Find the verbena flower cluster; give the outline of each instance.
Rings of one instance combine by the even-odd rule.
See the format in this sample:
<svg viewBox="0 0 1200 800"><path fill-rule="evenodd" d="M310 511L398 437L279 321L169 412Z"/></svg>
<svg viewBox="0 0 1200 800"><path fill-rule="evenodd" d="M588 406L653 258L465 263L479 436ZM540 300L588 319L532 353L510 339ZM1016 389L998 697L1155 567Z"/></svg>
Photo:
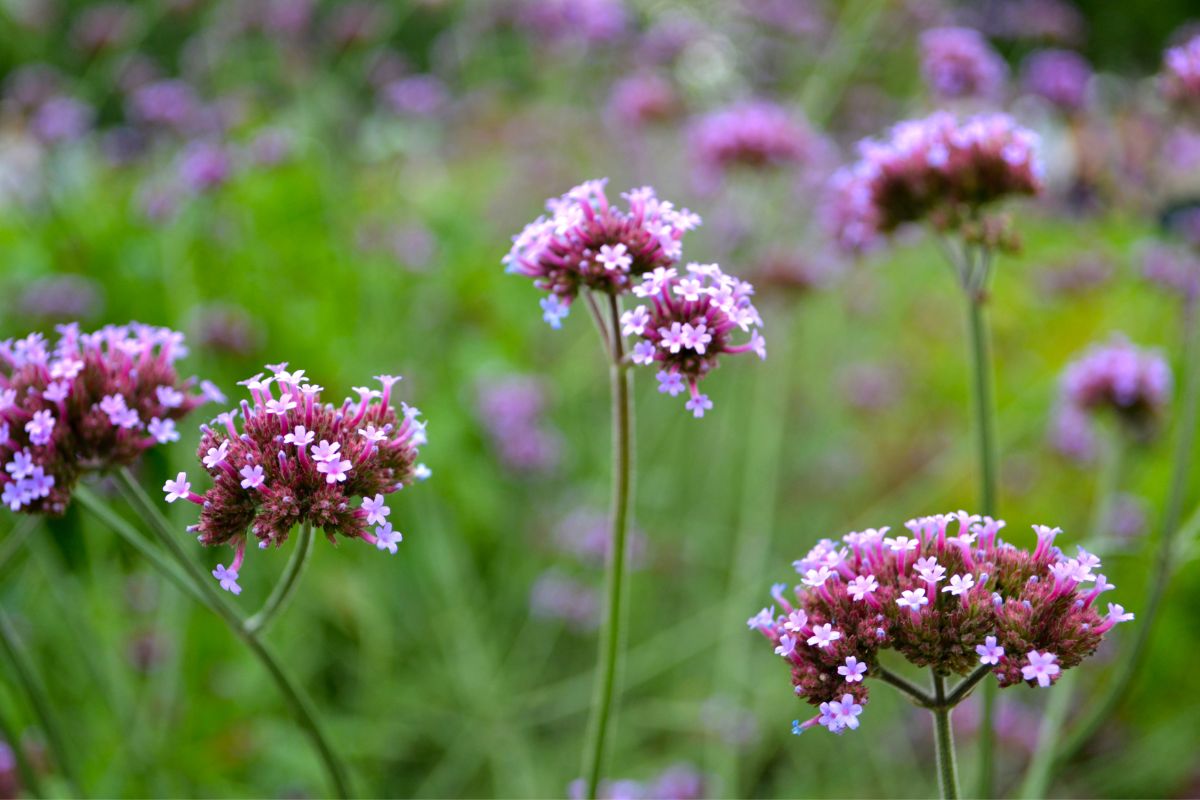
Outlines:
<svg viewBox="0 0 1200 800"><path fill-rule="evenodd" d="M607 179L586 181L547 205L550 215L538 218L515 237L512 249L503 260L508 272L529 276L537 287L549 293L541 302L545 320L553 327L559 327L581 289L586 288L615 295L627 291L643 273L676 265L681 258L683 234L699 225L701 218L685 209L677 210L671 202L659 199L651 187L635 189L621 195L629 206L625 210L611 204L605 193Z"/></svg>
<svg viewBox="0 0 1200 800"><path fill-rule="evenodd" d="M40 332L21 339L0 342L0 499L12 511L58 515L64 513L75 485L83 474L131 464L150 447L180 439L175 423L206 400L224 401L220 391L206 380L195 393L196 379L180 380L174 363L187 353L182 333L137 323L105 327L93 333L82 333L76 323L57 326L59 337L52 347Z"/></svg>
<svg viewBox="0 0 1200 800"><path fill-rule="evenodd" d="M722 272L718 265L691 263L682 276L674 268L660 268L645 277L633 292L647 302L623 313L621 318L622 334L637 337L629 358L637 364L658 368L659 391L673 396L687 392L686 408L697 418L713 407L712 401L698 390L698 382L717 366L719 355L754 352L762 359L766 358L765 341L758 329L764 324L751 301L753 286ZM749 340L735 345L730 338L738 333L749 333Z"/></svg>
<svg viewBox="0 0 1200 800"><path fill-rule="evenodd" d="M1102 412L1113 413L1125 432L1137 440L1149 438L1158 430L1170 399L1172 380L1170 367L1160 353L1137 347L1118 334L1107 343L1092 346L1065 368L1060 381L1056 427L1059 435L1058 447L1066 454L1085 460L1094 449L1094 431L1088 419Z"/></svg>
<svg viewBox="0 0 1200 800"><path fill-rule="evenodd" d="M818 146L817 137L810 127L798 119L795 114L780 105L764 100L756 100L740 103L702 116L693 123L689 132L689 146L693 162L702 185L711 186L718 184L727 172L738 167L753 169L769 169L802 165L812 158Z"/></svg>
<svg viewBox="0 0 1200 800"><path fill-rule="evenodd" d="M1026 91L1040 97L1062 110L1070 112L1081 110L1086 104L1088 87L1093 77L1092 67L1083 56L1070 50L1049 49L1032 53L1023 64L1022 84Z"/></svg>
<svg viewBox="0 0 1200 800"><path fill-rule="evenodd" d="M1168 99L1181 104L1194 105L1200 101L1200 35L1196 35L1182 45L1168 49L1165 53L1163 71L1161 79L1162 91Z"/></svg>
<svg viewBox="0 0 1200 800"><path fill-rule="evenodd" d="M321 402L322 387L306 382L304 370L287 371L287 363L267 366L270 378L259 374L243 382L253 399L240 402L241 430L237 424L238 410L220 414L212 424L201 426L202 436L197 455L213 483L203 495L193 492L186 472L163 485L167 503L184 498L201 506L200 523L189 527L204 545L232 544L237 552L231 566L219 565L213 573L223 588L236 594L248 535L254 535L262 549L285 542L293 526L306 523L323 530L332 543L337 535L365 541L394 554L403 536L392 527L386 496L430 475L428 469L417 462L420 447L427 441L419 410L402 403L399 415L392 405L392 387L401 378L385 375L376 377L383 388L355 387L358 399L347 398L340 406Z"/></svg>
<svg viewBox="0 0 1200 800"><path fill-rule="evenodd" d="M789 666L796 695L820 710L814 718L792 724L795 734L818 724L837 734L857 727L869 694L865 679L879 674L879 651L893 649L917 666L930 667L941 674L967 675L981 666L988 667L1002 687L1023 683L1045 687L1094 652L1108 629L1134 616L1111 602L1103 613L1096 600L1113 586L1099 573L1100 559L1080 548L1072 558L1053 545L1061 529L1035 525L1036 547L1030 552L998 538L1005 522L960 511L906 521L907 534L892 535L889 528L850 532L840 542L824 539L793 565L802 578L788 598L788 584L776 584L771 591L776 603L748 620L749 628L760 631Z"/></svg>
<svg viewBox="0 0 1200 800"><path fill-rule="evenodd" d="M1007 65L982 34L971 28L947 27L927 30L920 37L921 67L925 82L935 96L945 99L972 98L994 99L1001 93L1007 73Z"/></svg>
<svg viewBox="0 0 1200 800"><path fill-rule="evenodd" d="M543 382L534 377L519 375L508 375L484 381L479 387L477 403L478 413L494 448L506 467L519 472L537 472L553 469L558 463L562 447L561 435L546 419L547 393Z"/></svg>
<svg viewBox="0 0 1200 800"><path fill-rule="evenodd" d="M950 113L939 112L922 119L902 122L894 127L886 141L866 140L859 144L860 161L837 172L832 180L833 196L828 212L834 235L846 250L860 251L904 224L925 220L942 230L956 229L974 218L982 208L1008 197L1038 194L1042 185L1042 170L1036 155L1037 135L1017 124L1010 116L998 113L975 116L961 123Z"/></svg>

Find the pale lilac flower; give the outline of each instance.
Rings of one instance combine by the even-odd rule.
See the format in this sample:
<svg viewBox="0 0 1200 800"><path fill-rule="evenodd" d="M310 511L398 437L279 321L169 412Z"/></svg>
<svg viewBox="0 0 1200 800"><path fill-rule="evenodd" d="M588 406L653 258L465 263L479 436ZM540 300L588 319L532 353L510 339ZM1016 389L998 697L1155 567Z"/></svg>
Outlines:
<svg viewBox="0 0 1200 800"><path fill-rule="evenodd" d="M221 442L220 447L212 447L208 449L206 454L202 459L203 464L207 469L212 469L225 462L228 454L229 445L228 440Z"/></svg>
<svg viewBox="0 0 1200 800"><path fill-rule="evenodd" d="M896 600L898 606L910 609L914 613L919 613L921 607L929 604L929 599L926 595L925 589L919 588L915 590L906 590L902 591L902 597Z"/></svg>
<svg viewBox="0 0 1200 800"><path fill-rule="evenodd" d="M1026 655L1030 663L1021 667L1022 677L1027 681L1036 680L1039 686L1043 688L1047 687L1051 684L1053 677L1060 673L1060 667L1056 664L1057 656L1047 651L1043 653L1033 650Z"/></svg>
<svg viewBox="0 0 1200 800"><path fill-rule="evenodd" d="M289 433L284 436L284 443L294 445L300 449L305 449L315 439L315 433L306 429L304 425L295 425L293 432Z"/></svg>
<svg viewBox="0 0 1200 800"><path fill-rule="evenodd" d="M177 441L181 438L177 430L175 421L170 419L161 419L153 417L147 427L147 431L160 444Z"/></svg>
<svg viewBox="0 0 1200 800"><path fill-rule="evenodd" d="M183 393L171 386L160 386L156 388L156 395L160 403L167 408L179 408L183 403L185 398Z"/></svg>
<svg viewBox="0 0 1200 800"><path fill-rule="evenodd" d="M165 493L165 499L167 503L173 503L179 499L187 499L190 495L190 484L187 479L186 473L180 472L175 480L169 480L165 482L163 489Z"/></svg>
<svg viewBox="0 0 1200 800"><path fill-rule="evenodd" d="M326 462L340 459L340 444L336 442L331 443L323 438L317 446L313 447L311 455L314 461L321 462Z"/></svg>
<svg viewBox="0 0 1200 800"><path fill-rule="evenodd" d="M965 594L971 590L975 584L974 578L971 574L961 575L956 575L951 576L949 585L940 589L944 593L948 592L955 596L960 596Z"/></svg>
<svg viewBox="0 0 1200 800"><path fill-rule="evenodd" d="M561 328L562 320L568 316L570 308L567 304L556 295L549 295L538 302L543 311L543 320L553 328L557 329Z"/></svg>
<svg viewBox="0 0 1200 800"><path fill-rule="evenodd" d="M318 461L316 466L317 472L321 473L325 475L326 483L331 484L338 482L344 482L347 478L347 474L350 470L352 466L351 460L339 460L337 456L333 456L330 460L322 461Z"/></svg>
<svg viewBox="0 0 1200 800"><path fill-rule="evenodd" d="M847 590L852 596L855 602L862 601L866 596L874 593L880 587L874 575L858 575L847 584Z"/></svg>
<svg viewBox="0 0 1200 800"><path fill-rule="evenodd" d="M264 471L262 465L246 465L238 472L242 477L240 484L243 489L257 489L263 486L264 480Z"/></svg>
<svg viewBox="0 0 1200 800"><path fill-rule="evenodd" d="M829 647L835 641L841 638L841 632L833 629L833 625L828 623L823 625L817 625L813 627L813 635L807 639L807 644L821 648Z"/></svg>
<svg viewBox="0 0 1200 800"><path fill-rule="evenodd" d="M1000 657L1003 657L1005 652L1003 647L997 644L997 638L994 636L986 636L984 644L975 646L975 651L980 657L980 663L984 665L998 665Z"/></svg>
<svg viewBox="0 0 1200 800"><path fill-rule="evenodd" d="M706 394L697 394L690 397L685 404L685 408L693 413L694 418L701 418L705 415L705 411L713 409L713 404Z"/></svg>
<svg viewBox="0 0 1200 800"><path fill-rule="evenodd" d="M848 656L845 660L845 664L838 667L838 674L843 676L847 683L863 682L863 675L868 671L868 665L864 663L859 662L857 658L853 656Z"/></svg>
<svg viewBox="0 0 1200 800"><path fill-rule="evenodd" d="M1132 612L1125 612L1124 608L1119 604L1107 603L1108 612L1107 619L1114 624L1133 620L1135 616Z"/></svg>
<svg viewBox="0 0 1200 800"><path fill-rule="evenodd" d="M677 372L673 372L661 370L655 375L659 383L658 391L661 393L666 393L673 397L685 391L682 375Z"/></svg>
<svg viewBox="0 0 1200 800"><path fill-rule="evenodd" d="M238 578L238 570L233 568L226 568L223 564L218 564L216 568L212 571L213 576L219 581L221 588L235 595L239 595L242 589L237 582Z"/></svg>
<svg viewBox="0 0 1200 800"><path fill-rule="evenodd" d="M366 512L366 524L371 525L382 524L386 521L386 517L390 515L391 511L385 504L385 497L381 494L377 494L372 498L364 498L360 509Z"/></svg>
<svg viewBox="0 0 1200 800"><path fill-rule="evenodd" d="M765 629L773 626L775 617L773 606L771 609L764 608L747 620L747 626L751 629Z"/></svg>
<svg viewBox="0 0 1200 800"><path fill-rule="evenodd" d="M780 638L780 643L775 649L775 653L786 658L790 656L795 650L797 643L797 638L787 634L783 634Z"/></svg>
<svg viewBox="0 0 1200 800"><path fill-rule="evenodd" d="M1051 49L1036 52L1027 57L1023 66L1022 82L1026 91L1043 98L1064 111L1077 111L1082 109L1086 103L1088 87L1093 75L1091 65L1080 55L1072 51Z"/></svg>
<svg viewBox="0 0 1200 800"><path fill-rule="evenodd" d="M25 428L31 443L38 446L44 446L50 442L56 421L50 410L43 409L34 413L32 419L26 423Z"/></svg>
<svg viewBox="0 0 1200 800"><path fill-rule="evenodd" d="M382 521L375 529L374 533L376 540L376 545L379 550L386 550L391 554L396 554L398 551L398 545L403 539L401 532L394 530L391 524L386 521Z"/></svg>

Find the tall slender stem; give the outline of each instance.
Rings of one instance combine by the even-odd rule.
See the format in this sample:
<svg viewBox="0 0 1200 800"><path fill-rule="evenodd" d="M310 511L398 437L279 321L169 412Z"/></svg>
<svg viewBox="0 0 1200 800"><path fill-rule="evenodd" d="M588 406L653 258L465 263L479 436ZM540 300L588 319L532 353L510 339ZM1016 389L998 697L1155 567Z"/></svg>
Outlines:
<svg viewBox="0 0 1200 800"><path fill-rule="evenodd" d="M947 704L945 690L945 678L934 670L933 676L935 707L932 711L935 724L935 747L941 797L945 799L960 797L957 770L957 764L951 719L952 706Z"/></svg>
<svg viewBox="0 0 1200 800"><path fill-rule="evenodd" d="M83 790L73 760L69 757L66 742L60 722L33 665L27 655L16 631L6 613L0 610L0 646L11 665L13 673L29 702L30 708L39 721L55 763L62 773L75 796L83 796ZM10 746L18 749L21 745L20 741L13 741Z"/></svg>
<svg viewBox="0 0 1200 800"><path fill-rule="evenodd" d="M992 391L992 370L984 313L986 278L984 274L978 287L968 288L966 294L968 311L974 414L979 466L981 512L985 515L996 517L997 477L994 426L994 404ZM986 798L993 795L994 754L995 744L994 717L996 686L990 682L985 684L982 693L982 709L979 742L979 758L977 795Z"/></svg>
<svg viewBox="0 0 1200 800"><path fill-rule="evenodd" d="M311 523L306 520L302 525L290 559L282 575L269 596L262 609L242 623L248 632L256 633L266 628L281 611L290 599L298 585L299 578L310 557L313 543L315 539Z"/></svg>
<svg viewBox="0 0 1200 800"><path fill-rule="evenodd" d="M218 593L213 584L196 564L189 558L176 539L169 523L125 468L118 472L118 485L123 494L178 563L204 599L204 604L220 617L233 632L261 662L313 744L339 797L344 798L351 796L346 768L333 749L319 721L311 700L283 669L274 653L254 632L247 630L240 616Z"/></svg>
<svg viewBox="0 0 1200 800"><path fill-rule="evenodd" d="M1109 685L1101 699L1093 703L1088 714L1063 741L1056 753L1056 762L1069 760L1083 748L1125 698L1147 653L1157 615L1163 600L1171 575L1174 553L1172 545L1179 528L1190 471L1197 421L1197 408L1200 403L1200 322L1197 318L1197 301L1191 298L1185 307L1183 357L1185 377L1182 402L1179 407L1173 471L1164 513L1154 568L1149 578L1147 598L1140 609L1136 636L1116 677Z"/></svg>
<svg viewBox="0 0 1200 800"><path fill-rule="evenodd" d="M587 783L587 798L596 798L605 755L618 676L622 641L622 626L626 588L626 544L633 464L632 443L632 377L624 361L624 339L620 332L620 310L616 296L609 296L609 306L612 362L610 366L613 430L612 501L611 514L612 534L607 568L606 589L607 611L602 630L591 717L584 754L584 773Z"/></svg>

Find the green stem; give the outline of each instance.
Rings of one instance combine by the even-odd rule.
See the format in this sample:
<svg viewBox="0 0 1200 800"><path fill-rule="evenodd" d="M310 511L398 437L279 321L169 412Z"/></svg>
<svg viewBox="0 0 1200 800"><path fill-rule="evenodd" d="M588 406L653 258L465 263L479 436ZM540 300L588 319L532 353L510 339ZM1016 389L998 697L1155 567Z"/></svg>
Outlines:
<svg viewBox="0 0 1200 800"><path fill-rule="evenodd" d="M6 717L0 714L0 736L9 746L15 759L18 770L26 788L35 796L40 798L46 795L36 768L29 762L19 733Z"/></svg>
<svg viewBox="0 0 1200 800"><path fill-rule="evenodd" d="M141 488L126 467L117 472L119 489L175 560L205 599L204 604L220 617L261 662L315 747L338 797L345 798L351 795L346 769L332 747L319 721L311 700L283 669L274 653L252 632L246 629L240 616L218 593L212 582L187 555L178 542L169 523Z"/></svg>
<svg viewBox="0 0 1200 800"><path fill-rule="evenodd" d="M619 305L615 296L609 296L609 302L612 363L610 369L613 427L613 483L611 517L612 533L606 583L607 612L601 636L598 667L595 681L592 711L584 753L584 773L587 783L587 798L596 799L603 766L617 680L622 641L621 635L626 589L626 544L633 466L632 443L633 412L631 387L632 376L624 363L624 339L620 332Z"/></svg>
<svg viewBox="0 0 1200 800"><path fill-rule="evenodd" d="M247 632L256 633L266 628L274 618L278 615L294 593L300 576L309 559L315 537L310 522L306 521L301 525L299 536L290 559L282 576L275 586L261 610L249 618L243 623Z"/></svg>
<svg viewBox="0 0 1200 800"><path fill-rule="evenodd" d="M991 667L984 665L977 668L953 689L946 699L946 704L952 707L956 706L966 698L974 687L981 681L987 677L992 671Z"/></svg>
<svg viewBox="0 0 1200 800"><path fill-rule="evenodd" d="M1056 762L1062 763L1076 755L1100 729L1125 698L1146 656L1154 625L1170 579L1174 558L1173 541L1178 530L1188 483L1197 422L1197 407L1200 402L1200 330L1195 301L1190 301L1185 308L1183 357L1185 378L1183 399L1180 407L1173 469L1154 567L1149 579L1147 597L1140 609L1136 636L1116 677L1110 684L1101 699L1090 705L1089 713L1064 740L1056 752Z"/></svg>
<svg viewBox="0 0 1200 800"><path fill-rule="evenodd" d="M0 610L0 647L11 664L13 672L29 702L32 711L39 721L55 763L67 781L73 795L83 797L83 790L72 761L68 756L68 749L59 720L53 709L45 688L38 677L36 670L24 649L17 633L6 613ZM21 747L19 740L12 743L14 749Z"/></svg>
<svg viewBox="0 0 1200 800"><path fill-rule="evenodd" d="M996 517L997 482L992 381L992 370L984 313L987 274L979 277L977 286L967 290L967 297L975 428L978 448L981 514ZM994 726L996 686L990 682L984 685L982 696L982 707L979 742L977 795L985 798L993 796L993 785L995 737Z"/></svg>
<svg viewBox="0 0 1200 800"><path fill-rule="evenodd" d="M959 798L959 790L956 757L951 720L952 706L947 704L944 677L934 671L933 675L934 693L936 706L932 709L935 725L935 747L938 770L940 791L942 799Z"/></svg>

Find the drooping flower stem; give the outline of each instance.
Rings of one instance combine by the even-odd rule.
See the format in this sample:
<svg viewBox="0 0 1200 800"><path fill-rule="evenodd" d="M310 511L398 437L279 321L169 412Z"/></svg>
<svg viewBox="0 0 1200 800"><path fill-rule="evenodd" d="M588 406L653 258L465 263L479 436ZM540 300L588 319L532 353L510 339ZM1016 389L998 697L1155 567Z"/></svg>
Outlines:
<svg viewBox="0 0 1200 800"><path fill-rule="evenodd" d="M18 635L7 615L0 609L0 648L9 664L12 675L29 702L30 709L40 724L54 762L66 780L72 795L80 797L84 796L74 762L70 756L59 720L51 705L45 689L26 653ZM9 742L14 751L22 747L19 738Z"/></svg>
<svg viewBox="0 0 1200 800"><path fill-rule="evenodd" d="M597 797L611 721L622 647L622 628L626 590L626 544L633 469L632 436L633 420L632 377L624 361L625 342L621 333L619 300L610 294L608 331L611 337L608 351L613 357L609 368L611 385L613 438L611 536L606 579L606 615L603 622L590 721L584 754L584 776L587 782L587 798Z"/></svg>
<svg viewBox="0 0 1200 800"><path fill-rule="evenodd" d="M299 578L309 560L315 536L310 522L306 521L300 525L300 532L285 570L269 596L262 609L249 618L243 623L247 632L256 633L266 628L280 612L290 599L298 584Z"/></svg>
<svg viewBox="0 0 1200 800"><path fill-rule="evenodd" d="M220 617L262 664L314 745L338 797L346 798L351 795L346 768L333 749L320 723L310 699L284 670L272 650L249 629L236 611L219 595L212 582L188 556L177 541L169 523L141 488L127 469L123 468L117 474L117 484L123 495L174 559L207 607ZM154 565L161 568L161 561L151 560Z"/></svg>
<svg viewBox="0 0 1200 800"><path fill-rule="evenodd" d="M1089 713L1062 742L1056 752L1056 762L1061 763L1070 759L1084 747L1126 697L1147 652L1157 615L1168 585L1173 564L1173 541L1180 527L1184 500L1189 480L1200 398L1200 325L1196 300L1190 298L1185 307L1183 354L1184 389L1177 418L1174 463L1153 570L1149 577L1146 601L1139 610L1140 618L1136 636L1116 676L1100 699L1091 705Z"/></svg>
<svg viewBox="0 0 1200 800"><path fill-rule="evenodd" d="M951 721L952 705L948 704L945 692L945 678L934 670L933 679L935 706L932 710L935 726L935 747L941 797L947 799L960 797L959 792L956 755Z"/></svg>

